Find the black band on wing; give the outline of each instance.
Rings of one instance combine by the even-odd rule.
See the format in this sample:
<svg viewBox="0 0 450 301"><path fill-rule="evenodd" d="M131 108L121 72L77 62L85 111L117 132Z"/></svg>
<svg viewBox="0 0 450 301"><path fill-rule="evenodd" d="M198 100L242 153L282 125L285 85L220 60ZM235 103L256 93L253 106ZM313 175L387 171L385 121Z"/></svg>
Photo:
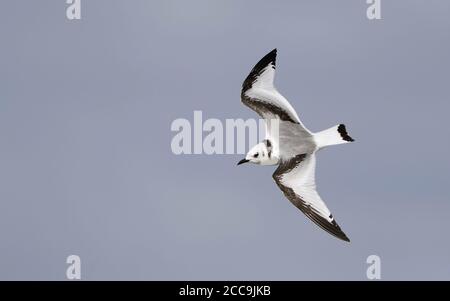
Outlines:
<svg viewBox="0 0 450 301"><path fill-rule="evenodd" d="M325 218L320 215L314 208L307 203L298 195L295 192L292 188L283 185L282 180L282 176L287 173L291 171L301 163L306 158L307 154L303 154L295 156L291 159L280 164L274 173L273 177L275 181L284 194L291 202L295 206L303 212L307 217L324 230L336 237L345 241L350 242L349 238L346 235L334 219L330 222ZM329 216L332 218L332 215Z"/></svg>
<svg viewBox="0 0 450 301"><path fill-rule="evenodd" d="M264 114L272 114L276 115L283 121L288 121L293 123L298 124L298 122L291 118L291 116L285 111L279 107L275 105L259 100L255 100L246 96L243 91L241 98L243 102L243 103L256 112L262 117L264 118Z"/></svg>
<svg viewBox="0 0 450 301"><path fill-rule="evenodd" d="M254 99L245 95L246 91L252 88L253 84L269 65L272 69L276 69L276 59L277 51L278 50L274 49L262 58L253 68L243 83L242 87L241 96L242 102L250 108L258 113L262 118L264 114L270 114L277 115L283 121L287 121L292 122L298 124L298 122L291 117L286 111L279 107L273 104L264 101L259 99Z"/></svg>

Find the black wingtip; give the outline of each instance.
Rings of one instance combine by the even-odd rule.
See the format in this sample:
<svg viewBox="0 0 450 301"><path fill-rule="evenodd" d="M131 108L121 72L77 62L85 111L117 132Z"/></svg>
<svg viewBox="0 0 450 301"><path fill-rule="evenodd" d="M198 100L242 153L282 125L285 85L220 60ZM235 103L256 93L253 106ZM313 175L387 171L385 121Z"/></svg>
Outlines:
<svg viewBox="0 0 450 301"><path fill-rule="evenodd" d="M263 57L254 67L251 73L258 74L265 68L270 64L274 65L273 66L274 69L276 65L277 48L274 49Z"/></svg>
<svg viewBox="0 0 450 301"><path fill-rule="evenodd" d="M350 240L345 233L341 230L339 226L338 225L339 231L338 233L330 233L333 235L337 238L343 241L350 243Z"/></svg>
<svg viewBox="0 0 450 301"><path fill-rule="evenodd" d="M343 140L351 142L356 141L353 138L348 135L346 128L344 124L340 124L338 127L338 131L340 134Z"/></svg>
<svg viewBox="0 0 450 301"><path fill-rule="evenodd" d="M275 48L263 57L253 68L245 80L242 87L243 87L242 91L245 91L251 88L253 83L256 79L267 66L271 64L275 70L276 64L277 49Z"/></svg>
<svg viewBox="0 0 450 301"><path fill-rule="evenodd" d="M328 232L338 238L344 241L349 242L350 242L350 240L347 236L341 229L339 225L338 225L336 221L333 217L334 216L330 215L330 218L332 218L332 223L335 228L330 230L333 230Z"/></svg>
<svg viewBox="0 0 450 301"><path fill-rule="evenodd" d="M263 57L260 61L262 68L263 68L269 64L272 63L275 68L276 64L276 60L277 52L277 48L274 49Z"/></svg>

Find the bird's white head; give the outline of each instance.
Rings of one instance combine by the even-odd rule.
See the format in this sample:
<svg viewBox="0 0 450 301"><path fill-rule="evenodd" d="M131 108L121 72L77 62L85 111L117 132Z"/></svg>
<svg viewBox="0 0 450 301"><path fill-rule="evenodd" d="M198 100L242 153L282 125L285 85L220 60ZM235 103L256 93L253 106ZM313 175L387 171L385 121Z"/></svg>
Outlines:
<svg viewBox="0 0 450 301"><path fill-rule="evenodd" d="M272 147L270 143L267 140L263 142L258 144L251 148L249 152L247 153L245 158L238 162L238 165L249 162L256 164L263 165L272 165L277 163L278 159L273 156L272 151Z"/></svg>

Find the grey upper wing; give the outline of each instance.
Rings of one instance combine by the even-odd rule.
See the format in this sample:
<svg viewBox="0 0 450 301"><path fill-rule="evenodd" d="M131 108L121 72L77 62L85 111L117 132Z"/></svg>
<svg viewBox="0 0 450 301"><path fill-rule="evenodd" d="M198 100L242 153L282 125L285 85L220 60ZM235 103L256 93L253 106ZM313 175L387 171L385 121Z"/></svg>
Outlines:
<svg viewBox="0 0 450 301"><path fill-rule="evenodd" d="M275 74L277 50L274 49L260 60L251 71L243 83L241 94L241 99L244 104L253 110L263 118L267 120L276 118L282 121L296 124L299 130L301 130L310 135L311 133L301 122L296 112L288 101L278 92L274 86L274 78Z"/></svg>
<svg viewBox="0 0 450 301"><path fill-rule="evenodd" d="M316 191L315 178L315 154L300 154L287 161L282 162L274 173L273 178L286 197L310 219L324 230L336 237L345 241L351 241L341 229L333 217L331 213Z"/></svg>
<svg viewBox="0 0 450 301"><path fill-rule="evenodd" d="M287 159L299 153L312 153L316 148L312 133L302 124L296 112L288 101L278 92L274 86L274 81L277 51L274 49L260 60L251 71L243 83L241 94L241 98L243 103L265 119L266 129L266 138L272 142L274 153L282 159Z"/></svg>

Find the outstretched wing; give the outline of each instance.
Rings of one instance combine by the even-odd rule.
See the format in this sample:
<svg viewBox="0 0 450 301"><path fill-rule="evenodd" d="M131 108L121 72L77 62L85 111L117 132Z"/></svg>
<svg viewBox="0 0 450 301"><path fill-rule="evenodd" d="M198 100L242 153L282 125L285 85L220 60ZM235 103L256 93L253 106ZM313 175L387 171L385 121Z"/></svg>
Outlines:
<svg viewBox="0 0 450 301"><path fill-rule="evenodd" d="M260 60L254 67L243 83L241 94L241 98L243 103L267 121L276 118L282 121L290 122L298 125L307 134L311 135L310 131L303 126L296 112L288 101L278 92L274 86L274 78L275 74L277 50L274 49Z"/></svg>
<svg viewBox="0 0 450 301"><path fill-rule="evenodd" d="M273 148L273 153L283 159L291 158L297 154L313 152L316 148L312 134L301 122L296 112L288 101L278 92L274 86L274 82L276 58L277 51L274 49L260 60L254 67L242 85L241 98L243 103L254 111L265 120L266 130L266 139L272 142Z"/></svg>
<svg viewBox="0 0 450 301"><path fill-rule="evenodd" d="M304 154L298 155L287 161L282 162L273 174L273 178L286 197L310 219L324 230L336 237L345 241L351 241L341 229L333 217L331 213L316 191L315 178L315 153L311 154Z"/></svg>

